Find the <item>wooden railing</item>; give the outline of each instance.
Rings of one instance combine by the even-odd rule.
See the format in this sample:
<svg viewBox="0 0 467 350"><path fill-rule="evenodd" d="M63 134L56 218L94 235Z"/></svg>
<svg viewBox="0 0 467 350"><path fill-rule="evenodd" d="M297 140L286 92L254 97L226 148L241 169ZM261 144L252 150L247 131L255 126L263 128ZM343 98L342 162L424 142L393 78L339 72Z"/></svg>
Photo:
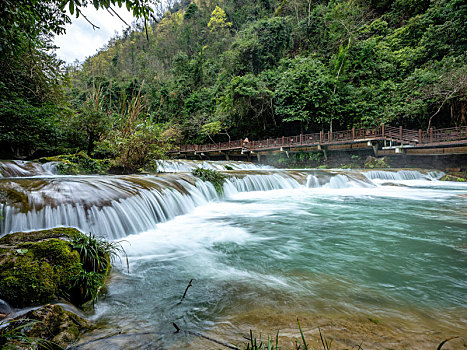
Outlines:
<svg viewBox="0 0 467 350"><path fill-rule="evenodd" d="M302 134L295 136L285 136L278 138L270 138L262 140L245 142L244 140L238 140L220 143L216 143L200 145L182 145L177 149L173 151L182 153L197 152L227 151L232 150L260 151L270 149L277 149L283 147L292 147L322 145L368 141L387 140L407 145L424 146L443 144L451 145L461 143L467 143L467 126L442 129L417 130L418 131L383 125L379 127L367 129L355 129L333 132L323 132L308 134Z"/></svg>

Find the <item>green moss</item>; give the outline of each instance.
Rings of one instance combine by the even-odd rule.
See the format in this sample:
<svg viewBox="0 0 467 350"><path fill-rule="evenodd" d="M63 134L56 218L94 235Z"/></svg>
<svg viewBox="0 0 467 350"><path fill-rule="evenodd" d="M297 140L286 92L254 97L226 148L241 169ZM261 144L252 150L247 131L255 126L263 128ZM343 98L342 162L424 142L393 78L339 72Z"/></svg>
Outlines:
<svg viewBox="0 0 467 350"><path fill-rule="evenodd" d="M0 277L0 298L5 300L13 306L20 306L33 305L43 303L53 299L57 297L57 286L55 283L53 268L48 264L40 261L34 261L28 256L23 257L13 257L14 261L11 260L1 266Z"/></svg>
<svg viewBox="0 0 467 350"><path fill-rule="evenodd" d="M462 182L467 182L467 179L465 178L453 175L446 174L439 180L441 181L445 181Z"/></svg>
<svg viewBox="0 0 467 350"><path fill-rule="evenodd" d="M62 227L64 228L58 228L50 229L28 232L17 232L13 234L9 234L4 236L0 238L0 245L8 245L40 241L52 238L58 238L67 240L70 240L83 234L80 231L74 228Z"/></svg>
<svg viewBox="0 0 467 350"><path fill-rule="evenodd" d="M75 229L67 228L54 229L31 232L20 232L4 236L0 240L0 297L13 306L21 307L45 303L60 297L69 300L77 305L81 305L94 298L105 281L110 269L110 263L98 271L93 271L93 283L79 277L91 272L83 265L83 260L78 250L73 248L72 241L86 236Z"/></svg>

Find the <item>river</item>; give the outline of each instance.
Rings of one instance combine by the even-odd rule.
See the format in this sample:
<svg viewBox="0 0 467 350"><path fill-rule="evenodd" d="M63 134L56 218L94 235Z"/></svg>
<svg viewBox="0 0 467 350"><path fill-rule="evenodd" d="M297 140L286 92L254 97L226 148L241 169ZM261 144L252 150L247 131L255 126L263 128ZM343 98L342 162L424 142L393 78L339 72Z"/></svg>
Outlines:
<svg viewBox="0 0 467 350"><path fill-rule="evenodd" d="M2 233L65 225L75 226L86 232L92 231L113 240L120 240L128 255L129 273L125 264L117 261L106 290L86 316L103 325L82 339L81 344L121 332L122 334L91 343L80 348L105 348L216 349L223 347L191 334L174 334L173 322L183 329L237 345L243 344L250 329L266 338L280 330L282 346L291 348L295 338L299 338L297 318L299 318L310 346L319 347L319 328L325 337L334 339L333 349L352 348L360 344L365 349L407 348L414 349L435 348L445 338L458 335L466 337L467 263L467 184L437 181L442 173L434 171L278 170L241 163L217 164L189 162L174 163L166 162L164 170L178 172L153 175L127 176L56 176L51 167L0 179L0 189L11 196L2 206L3 218L0 228ZM211 184L196 180L188 171L197 165L220 170L226 165L230 170L222 170L228 176L223 195L218 195ZM464 349L464 342L454 340L442 349ZM192 284L183 300L182 296L191 278Z"/></svg>

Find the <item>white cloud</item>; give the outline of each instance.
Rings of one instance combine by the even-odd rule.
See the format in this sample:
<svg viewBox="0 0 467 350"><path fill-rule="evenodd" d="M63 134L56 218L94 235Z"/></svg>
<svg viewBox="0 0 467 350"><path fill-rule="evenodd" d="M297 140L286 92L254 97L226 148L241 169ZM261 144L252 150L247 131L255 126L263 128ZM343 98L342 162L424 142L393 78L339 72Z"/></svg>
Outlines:
<svg viewBox="0 0 467 350"><path fill-rule="evenodd" d="M55 37L54 44L60 48L56 50L58 57L69 63L73 63L77 58L81 63L87 57L93 55L107 43L110 38L114 36L116 31L120 33L127 27L117 16L113 16L105 10L101 10L97 11L92 5L82 9L82 11L89 20L100 28L94 30L90 24L81 16L78 19L71 15L72 23L66 26L66 34ZM116 7L114 9L126 22L131 25L134 19L131 13L124 7L120 8Z"/></svg>

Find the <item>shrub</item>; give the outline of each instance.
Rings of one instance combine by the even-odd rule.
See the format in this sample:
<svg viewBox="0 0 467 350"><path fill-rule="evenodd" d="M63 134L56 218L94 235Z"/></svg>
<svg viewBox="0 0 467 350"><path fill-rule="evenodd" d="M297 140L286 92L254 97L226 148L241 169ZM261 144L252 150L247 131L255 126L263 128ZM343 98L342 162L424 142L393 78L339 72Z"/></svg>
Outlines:
<svg viewBox="0 0 467 350"><path fill-rule="evenodd" d="M226 176L217 171L208 169L198 168L194 170L193 169L192 173L194 176L199 178L204 181L210 182L214 187L219 195L223 193L223 185L226 178Z"/></svg>

